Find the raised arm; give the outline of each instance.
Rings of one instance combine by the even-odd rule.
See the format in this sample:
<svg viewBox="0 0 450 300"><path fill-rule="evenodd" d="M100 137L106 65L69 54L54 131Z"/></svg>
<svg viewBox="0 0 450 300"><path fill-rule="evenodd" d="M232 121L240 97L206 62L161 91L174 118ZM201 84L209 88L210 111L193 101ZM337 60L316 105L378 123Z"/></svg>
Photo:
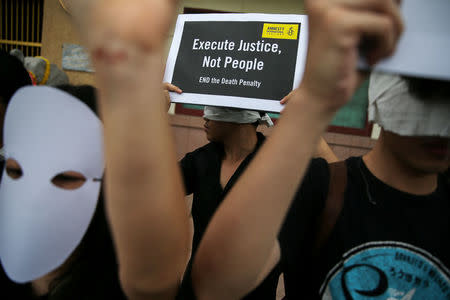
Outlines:
<svg viewBox="0 0 450 300"><path fill-rule="evenodd" d="M193 264L192 277L194 291L199 299L240 299L253 285L272 254L281 225L321 136L337 110L349 100L356 86L358 46L362 36L369 35L377 39L377 46L368 55L369 62L374 63L392 52L401 31L402 25L398 10L392 0L310 0L305 2L310 18L310 37L308 57L305 75L300 88L295 91L275 129L242 176L230 192L213 218L200 245Z"/></svg>
<svg viewBox="0 0 450 300"><path fill-rule="evenodd" d="M78 15L82 35L89 48L96 71L95 77L99 92L99 103L104 124L106 159L106 172L105 176L107 212L117 252L122 286L129 299L173 299L185 268L188 252L188 221L181 178L176 159L173 137L168 121L162 85L163 65L163 45L174 11L174 1L162 0L90 0L79 4L88 6L84 14Z"/></svg>

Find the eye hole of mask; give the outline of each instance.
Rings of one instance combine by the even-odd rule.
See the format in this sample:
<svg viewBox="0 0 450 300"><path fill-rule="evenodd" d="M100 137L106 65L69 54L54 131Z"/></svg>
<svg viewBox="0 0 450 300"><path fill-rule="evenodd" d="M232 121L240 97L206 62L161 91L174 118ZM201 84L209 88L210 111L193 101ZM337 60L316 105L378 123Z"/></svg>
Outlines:
<svg viewBox="0 0 450 300"><path fill-rule="evenodd" d="M74 190L80 188L86 181L86 179L81 173L73 171L68 171L57 174L51 181L54 185L60 188L68 190Z"/></svg>
<svg viewBox="0 0 450 300"><path fill-rule="evenodd" d="M10 158L6 162L6 172L9 177L16 180L22 177L23 173L22 169L19 163L15 160Z"/></svg>

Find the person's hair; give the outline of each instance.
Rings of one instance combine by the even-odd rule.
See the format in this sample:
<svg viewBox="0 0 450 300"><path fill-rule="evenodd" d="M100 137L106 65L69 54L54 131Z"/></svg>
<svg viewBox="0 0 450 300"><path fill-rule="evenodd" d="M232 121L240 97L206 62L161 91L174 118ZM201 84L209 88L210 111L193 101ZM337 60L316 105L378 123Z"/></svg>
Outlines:
<svg viewBox="0 0 450 300"><path fill-rule="evenodd" d="M419 78L415 77L403 76L401 77L407 82L408 88L410 93L420 99L427 100L438 98L445 99L450 102L450 81L439 80Z"/></svg>
<svg viewBox="0 0 450 300"><path fill-rule="evenodd" d="M50 283L48 299L54 300L58 299L118 299L122 293L118 273L118 267L112 239L105 212L103 192L103 184L102 186L96 210L87 230L80 244L72 254L61 275ZM96 101L96 91L94 87L86 85L81 86L64 85L56 87L65 91L74 96L91 108L92 111L98 115Z"/></svg>
<svg viewBox="0 0 450 300"><path fill-rule="evenodd" d="M64 85L59 85L55 88L57 88L66 92L77 98L82 102L86 104L97 116L99 116L97 108L97 99L96 92L97 94L95 87L94 87L90 85L80 85L62 84Z"/></svg>
<svg viewBox="0 0 450 300"><path fill-rule="evenodd" d="M0 100L7 106L13 94L20 88L27 85L31 85L32 83L30 76L28 72L22 63L19 59L0 49Z"/></svg>

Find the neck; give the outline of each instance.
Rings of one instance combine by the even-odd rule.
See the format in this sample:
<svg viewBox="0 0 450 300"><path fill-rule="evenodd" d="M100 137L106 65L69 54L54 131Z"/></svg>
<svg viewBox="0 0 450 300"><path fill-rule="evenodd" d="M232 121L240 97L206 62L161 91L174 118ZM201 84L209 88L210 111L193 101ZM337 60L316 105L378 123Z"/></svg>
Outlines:
<svg viewBox="0 0 450 300"><path fill-rule="evenodd" d="M256 131L253 125L249 124L239 125L223 142L225 154L224 160L234 161L238 161L242 160L255 149L257 142L257 138Z"/></svg>
<svg viewBox="0 0 450 300"><path fill-rule="evenodd" d="M41 296L45 295L49 293L49 287L52 281L58 277L60 273L60 269L58 269L45 275L35 280L33 280L31 284L32 286L33 293L37 296Z"/></svg>
<svg viewBox="0 0 450 300"><path fill-rule="evenodd" d="M364 162L373 175L385 183L394 188L401 191L416 195L426 195L432 193L437 188L438 180L437 174L420 172L412 168L397 158L384 144L382 136L380 138L373 149L363 157Z"/></svg>
<svg viewBox="0 0 450 300"><path fill-rule="evenodd" d="M48 294L50 290L50 285L52 281L59 277L70 268L70 267L79 256L79 251L77 248L62 265L56 269L45 275L32 281L31 284L33 292L36 296L42 296Z"/></svg>

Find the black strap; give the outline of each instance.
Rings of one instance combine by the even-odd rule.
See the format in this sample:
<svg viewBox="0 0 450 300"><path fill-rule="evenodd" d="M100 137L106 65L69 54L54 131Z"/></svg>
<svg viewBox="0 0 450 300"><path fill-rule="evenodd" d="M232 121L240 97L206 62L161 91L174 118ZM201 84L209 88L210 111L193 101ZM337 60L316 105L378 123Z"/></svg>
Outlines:
<svg viewBox="0 0 450 300"><path fill-rule="evenodd" d="M342 210L344 199L344 195L347 184L347 169L345 160L329 164L330 177L328 194L323 211L318 218L317 228L318 228L313 250L320 250L329 237L333 229Z"/></svg>

